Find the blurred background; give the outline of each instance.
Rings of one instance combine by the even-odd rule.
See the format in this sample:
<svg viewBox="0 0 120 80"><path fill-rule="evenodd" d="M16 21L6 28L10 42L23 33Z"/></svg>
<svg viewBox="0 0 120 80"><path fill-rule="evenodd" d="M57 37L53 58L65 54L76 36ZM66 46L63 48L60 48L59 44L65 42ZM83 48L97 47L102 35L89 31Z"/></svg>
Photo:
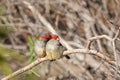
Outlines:
<svg viewBox="0 0 120 80"><path fill-rule="evenodd" d="M63 37L67 43L68 44L73 48L77 49L80 48L85 48L86 45L88 41L91 37L93 37L101 35L106 35L112 38L114 37L117 30L119 29L116 27L120 25L120 0L26 0L26 1L30 3L32 7L34 7L52 26L59 35ZM30 10L28 6L23 3L24 0L0 0L0 79L1 79L7 75L21 68L30 64L30 45L28 37L29 36L32 38L37 35L41 34L45 32L50 32L50 31L39 19L38 15L37 15ZM47 61L42 63L34 68L34 73L30 74L29 71L28 71L17 76L11 79L12 80L111 80L116 79L114 80L120 80L120 74L115 78L115 74L114 76L115 71L111 65L107 63L103 60L97 57L90 55L85 55L81 53L77 54L71 54L69 59L64 58L64 57L58 60L54 61ZM114 60L113 48L111 42L105 39L99 39L101 40L94 41L91 46L91 49L94 49L100 52L104 55L108 57L112 60ZM115 42L116 53L117 53L119 58L120 52L120 36L118 36L118 38Z"/></svg>

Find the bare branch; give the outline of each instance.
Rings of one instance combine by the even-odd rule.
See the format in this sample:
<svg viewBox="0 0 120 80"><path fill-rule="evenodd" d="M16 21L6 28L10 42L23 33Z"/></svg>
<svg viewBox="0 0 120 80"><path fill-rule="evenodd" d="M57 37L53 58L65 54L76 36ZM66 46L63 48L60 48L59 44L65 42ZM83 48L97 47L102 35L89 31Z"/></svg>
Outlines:
<svg viewBox="0 0 120 80"><path fill-rule="evenodd" d="M29 2L25 1L23 1L24 4L28 6L28 7L32 12L33 13L37 15L39 19L48 29L52 34L54 34L58 35L58 34L53 28L51 24L39 13ZM72 47L70 45L69 46L65 40L62 39L60 40L63 45L66 45L64 46L68 49L72 49ZM60 35L59 36L61 39Z"/></svg>
<svg viewBox="0 0 120 80"><path fill-rule="evenodd" d="M116 69L115 73L116 79L117 77L117 72L119 68L118 57L116 50L115 44L115 40L116 40L119 34L120 30L118 29L113 39L112 39L113 51L114 56L116 63L115 61L116 66L115 71Z"/></svg>
<svg viewBox="0 0 120 80"><path fill-rule="evenodd" d="M48 60L45 58L40 58L42 59L38 59L32 63L28 65L23 68L20 69L9 75L2 79L0 80L8 80L15 76L16 76L24 72L29 70L35 66L41 63L42 62Z"/></svg>
<svg viewBox="0 0 120 80"><path fill-rule="evenodd" d="M87 44L86 48L90 49L91 43L96 40L100 39L104 39L103 38L108 40L111 41L112 41L112 38L108 37L110 36L105 35L102 35L98 36L90 38Z"/></svg>
<svg viewBox="0 0 120 80"><path fill-rule="evenodd" d="M113 61L109 58L108 57L103 55L102 53L98 52L95 50L81 49L71 49L73 50L68 50L63 53L65 55L67 55L75 53L80 53L84 54L88 53L96 56L102 59L108 63L114 66L115 66L115 61ZM22 73L29 70L35 66L39 64L44 61L49 60L46 58L40 58L42 59L38 59L32 63L28 65L23 68L20 69L9 75L2 79L0 80L9 80L9 79Z"/></svg>

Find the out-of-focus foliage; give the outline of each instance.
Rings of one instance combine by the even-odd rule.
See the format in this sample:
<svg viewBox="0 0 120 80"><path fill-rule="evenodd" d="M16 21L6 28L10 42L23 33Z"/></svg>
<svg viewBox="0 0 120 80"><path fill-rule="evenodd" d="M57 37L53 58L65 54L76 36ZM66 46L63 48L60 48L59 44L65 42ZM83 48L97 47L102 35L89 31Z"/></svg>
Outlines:
<svg viewBox="0 0 120 80"><path fill-rule="evenodd" d="M14 50L5 48L3 44L0 44L0 70L3 71L4 74L9 74L13 71L12 70L8 61L9 60L13 59L18 61L22 61L23 58L24 57L19 54L17 54L19 53Z"/></svg>
<svg viewBox="0 0 120 80"><path fill-rule="evenodd" d="M5 74L7 75L8 74L12 73L12 68L11 70L9 63L4 59L6 58L3 58L0 54L0 71L1 71Z"/></svg>
<svg viewBox="0 0 120 80"><path fill-rule="evenodd" d="M0 39L3 39L9 36L9 35L13 30L13 28L9 26L0 26Z"/></svg>
<svg viewBox="0 0 120 80"><path fill-rule="evenodd" d="M28 37L28 41L30 46L30 62L31 62L35 61L35 57L34 48L34 42L32 38L30 37ZM29 72L29 75L32 79L35 78L32 73L33 73L34 69L33 67Z"/></svg>
<svg viewBox="0 0 120 80"><path fill-rule="evenodd" d="M8 59L12 58L13 59L20 60L21 62L22 58L21 60L22 56L20 55L19 55L17 51L10 49L5 48L2 43L1 45L0 43L0 56L1 56L7 60Z"/></svg>
<svg viewBox="0 0 120 80"><path fill-rule="evenodd" d="M29 74L26 72L24 73L23 73L13 78L13 80L41 80L37 77L35 77L37 76L33 74Z"/></svg>
<svg viewBox="0 0 120 80"><path fill-rule="evenodd" d="M9 60L13 60L22 61L22 57L23 58L17 51L10 49L6 48L4 45L4 43L3 45L1 41L0 44L0 71L1 71L5 74L7 75L11 73L12 73L12 68L10 66ZM14 29L10 26L1 26L0 24L0 38L1 40L9 37L9 36L13 30ZM2 11L1 4L0 6L0 13Z"/></svg>
<svg viewBox="0 0 120 80"><path fill-rule="evenodd" d="M30 62L33 62L35 59L34 46L34 42L32 38L30 37L28 37L28 41L30 46Z"/></svg>
<svg viewBox="0 0 120 80"><path fill-rule="evenodd" d="M0 4L0 15L2 15L6 12L6 8L4 4Z"/></svg>

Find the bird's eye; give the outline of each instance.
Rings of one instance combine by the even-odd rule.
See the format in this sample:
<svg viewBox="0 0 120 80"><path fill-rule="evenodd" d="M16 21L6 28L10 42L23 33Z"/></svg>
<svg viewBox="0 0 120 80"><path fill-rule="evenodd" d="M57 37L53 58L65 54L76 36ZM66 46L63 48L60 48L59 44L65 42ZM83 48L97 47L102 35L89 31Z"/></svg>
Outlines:
<svg viewBox="0 0 120 80"><path fill-rule="evenodd" d="M62 46L62 44L60 43L56 44L59 46Z"/></svg>

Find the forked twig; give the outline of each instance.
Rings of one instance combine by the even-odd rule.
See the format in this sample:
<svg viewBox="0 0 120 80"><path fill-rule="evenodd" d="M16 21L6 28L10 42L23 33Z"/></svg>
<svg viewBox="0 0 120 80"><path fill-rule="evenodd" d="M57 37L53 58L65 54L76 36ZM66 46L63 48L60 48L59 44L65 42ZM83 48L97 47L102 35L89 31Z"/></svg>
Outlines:
<svg viewBox="0 0 120 80"><path fill-rule="evenodd" d="M113 62L116 67L115 71L116 69L115 75L117 75L117 72L119 67L118 62L118 58L115 47L115 41L117 38L120 32L120 27L117 28L119 28L116 33L114 37L112 38L108 37L110 36L104 35L98 36L90 38L87 44L86 48L90 50L91 43L96 40L101 39L106 39L112 42L113 48L113 52L115 60L114 63L112 60L112 62L108 59L110 58L105 58L107 62L109 62L111 65ZM104 59L104 56L100 54L99 55L100 57ZM96 52L91 52L94 53Z"/></svg>
<svg viewBox="0 0 120 80"><path fill-rule="evenodd" d="M89 49L90 49L91 43L96 40L100 39L104 39L103 38L108 40L111 41L112 41L112 38L108 37L110 36L105 35L101 35L99 36L98 36L90 38L87 44L86 48Z"/></svg>

